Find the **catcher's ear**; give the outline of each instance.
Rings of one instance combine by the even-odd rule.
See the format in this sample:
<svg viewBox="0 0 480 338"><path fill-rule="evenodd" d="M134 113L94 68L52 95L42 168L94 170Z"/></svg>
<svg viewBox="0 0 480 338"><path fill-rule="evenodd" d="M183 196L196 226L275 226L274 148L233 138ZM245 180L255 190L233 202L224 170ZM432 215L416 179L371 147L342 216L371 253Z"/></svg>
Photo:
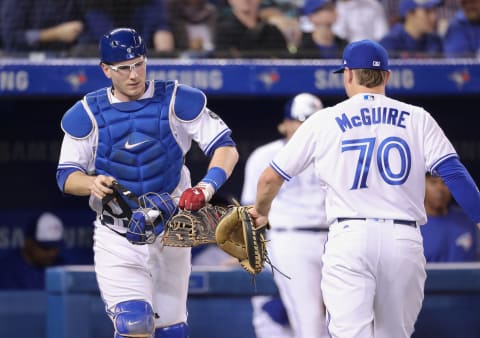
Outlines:
<svg viewBox="0 0 480 338"><path fill-rule="evenodd" d="M100 63L100 65L105 76L110 79L111 77L110 71L111 72L112 70L108 67L109 66L103 63Z"/></svg>

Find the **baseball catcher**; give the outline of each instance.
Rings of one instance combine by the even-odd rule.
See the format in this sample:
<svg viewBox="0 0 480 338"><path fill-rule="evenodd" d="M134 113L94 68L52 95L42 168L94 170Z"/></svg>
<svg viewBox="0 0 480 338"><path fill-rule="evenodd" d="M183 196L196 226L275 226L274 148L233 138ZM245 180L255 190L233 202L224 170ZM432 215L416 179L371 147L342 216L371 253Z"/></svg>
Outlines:
<svg viewBox="0 0 480 338"><path fill-rule="evenodd" d="M181 210L168 221L166 227L163 237L163 244L166 246L191 247L203 244L208 244L215 243L224 251L233 257L237 258L241 266L248 272L254 275L262 271L264 265L268 258L267 253L265 236L268 226L266 225L256 229L252 219L248 211L249 206L232 205L226 207L207 204L206 206L197 211L192 212Z"/></svg>

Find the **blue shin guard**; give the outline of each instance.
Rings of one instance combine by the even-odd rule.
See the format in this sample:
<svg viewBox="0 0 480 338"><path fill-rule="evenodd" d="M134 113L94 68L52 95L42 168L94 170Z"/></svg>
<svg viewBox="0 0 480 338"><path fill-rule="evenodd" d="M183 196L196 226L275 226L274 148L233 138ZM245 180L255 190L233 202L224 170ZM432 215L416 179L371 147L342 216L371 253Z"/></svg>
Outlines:
<svg viewBox="0 0 480 338"><path fill-rule="evenodd" d="M115 336L116 338L125 337L143 337L148 338L152 337L155 329L154 316L153 310L149 303L141 300L133 300L122 302L116 305L114 317Z"/></svg>
<svg viewBox="0 0 480 338"><path fill-rule="evenodd" d="M188 338L189 336L188 329L188 325L185 323L176 323L178 324L171 325L166 327L156 328L154 338Z"/></svg>

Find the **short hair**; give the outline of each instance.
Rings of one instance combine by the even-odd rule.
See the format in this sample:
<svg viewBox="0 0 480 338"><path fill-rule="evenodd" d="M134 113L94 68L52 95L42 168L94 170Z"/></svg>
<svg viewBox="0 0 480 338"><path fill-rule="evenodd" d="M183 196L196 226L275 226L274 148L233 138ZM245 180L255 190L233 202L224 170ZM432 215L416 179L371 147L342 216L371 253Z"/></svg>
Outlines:
<svg viewBox="0 0 480 338"><path fill-rule="evenodd" d="M358 84L365 87L370 88L376 87L380 85L385 84L387 77L387 71L367 69L352 69L355 73L358 80Z"/></svg>

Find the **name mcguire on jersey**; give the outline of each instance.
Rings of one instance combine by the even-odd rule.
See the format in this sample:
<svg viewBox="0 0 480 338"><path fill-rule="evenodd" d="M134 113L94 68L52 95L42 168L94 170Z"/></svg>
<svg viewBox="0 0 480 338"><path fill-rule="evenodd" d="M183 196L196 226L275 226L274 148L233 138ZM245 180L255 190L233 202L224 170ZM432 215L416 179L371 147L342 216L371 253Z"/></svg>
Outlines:
<svg viewBox="0 0 480 338"><path fill-rule="evenodd" d="M365 125L380 124L385 124L392 125L406 129L405 122L406 117L410 115L410 112L404 111L399 111L397 108L385 107L367 108L365 107L360 109L359 115L354 115L349 118L345 112L339 118L338 115L335 119L342 132L344 132L348 129Z"/></svg>

